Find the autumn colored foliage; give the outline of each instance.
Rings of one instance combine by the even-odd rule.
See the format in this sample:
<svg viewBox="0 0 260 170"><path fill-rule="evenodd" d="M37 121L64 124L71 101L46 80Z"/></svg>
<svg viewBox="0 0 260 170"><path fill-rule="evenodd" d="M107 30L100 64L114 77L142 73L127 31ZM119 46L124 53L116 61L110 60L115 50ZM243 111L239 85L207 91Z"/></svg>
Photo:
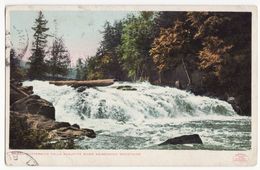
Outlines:
<svg viewBox="0 0 260 170"><path fill-rule="evenodd" d="M106 23L104 29L102 42L96 56L92 57L89 62L86 74L86 78L90 79L101 78L113 78L121 80L147 80L153 83L154 82L166 84L170 81L167 75L179 65L184 65L188 77L192 73L197 70L204 73L202 78L203 82L202 88L205 93L222 98L227 98L230 96L235 96L241 105L244 114L250 114L251 102L251 13L225 12L140 12L140 15L131 15L124 19L113 24ZM197 89L191 80L189 89Z"/></svg>

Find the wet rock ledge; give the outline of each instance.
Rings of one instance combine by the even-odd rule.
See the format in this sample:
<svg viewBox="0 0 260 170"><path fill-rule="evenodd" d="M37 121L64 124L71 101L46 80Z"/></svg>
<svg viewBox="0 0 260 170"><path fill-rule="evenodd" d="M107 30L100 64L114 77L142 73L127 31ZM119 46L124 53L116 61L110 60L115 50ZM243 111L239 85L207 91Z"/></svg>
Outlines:
<svg viewBox="0 0 260 170"><path fill-rule="evenodd" d="M84 128L80 128L77 124L72 125L68 122L61 122L55 121L55 109L53 105L49 102L37 95L33 95L33 87L31 86L26 87L21 85L23 83L11 82L10 87L10 119L14 119L23 121L27 127L33 130L44 130L48 135L48 141L72 140L83 137L95 138L96 136L95 132L91 129Z"/></svg>

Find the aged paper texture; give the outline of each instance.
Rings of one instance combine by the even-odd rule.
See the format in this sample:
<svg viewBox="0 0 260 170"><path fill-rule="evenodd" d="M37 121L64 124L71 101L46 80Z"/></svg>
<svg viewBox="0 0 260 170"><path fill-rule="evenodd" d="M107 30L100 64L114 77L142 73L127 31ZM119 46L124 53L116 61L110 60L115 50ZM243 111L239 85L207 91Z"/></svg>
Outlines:
<svg viewBox="0 0 260 170"><path fill-rule="evenodd" d="M251 166L256 165L257 155L257 13L256 6L100 6L17 6L6 6L6 154L6 164L14 166L66 166L70 165L83 166Z"/></svg>

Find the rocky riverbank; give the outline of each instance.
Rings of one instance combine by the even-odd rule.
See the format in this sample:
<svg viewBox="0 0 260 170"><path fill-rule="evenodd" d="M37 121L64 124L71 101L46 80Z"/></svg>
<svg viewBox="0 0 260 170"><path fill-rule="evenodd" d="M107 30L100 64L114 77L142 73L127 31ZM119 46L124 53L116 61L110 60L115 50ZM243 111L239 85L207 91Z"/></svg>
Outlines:
<svg viewBox="0 0 260 170"><path fill-rule="evenodd" d="M33 86L22 86L22 83L14 82L11 81L10 88L10 148L15 149L23 148L24 149L31 149L38 148L55 149L58 145L62 144L61 148L69 148L73 149L73 145L67 145L72 142L76 139L87 137L91 138L95 138L96 136L95 132L91 129L83 128L76 124L71 125L69 122L61 122L55 121L55 109L53 105L49 102L37 95L33 95Z"/></svg>

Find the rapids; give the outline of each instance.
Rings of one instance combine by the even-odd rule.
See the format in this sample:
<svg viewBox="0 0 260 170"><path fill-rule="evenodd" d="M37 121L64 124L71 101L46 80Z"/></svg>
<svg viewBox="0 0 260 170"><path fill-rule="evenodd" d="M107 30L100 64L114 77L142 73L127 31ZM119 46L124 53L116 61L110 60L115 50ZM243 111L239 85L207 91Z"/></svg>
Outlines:
<svg viewBox="0 0 260 170"><path fill-rule="evenodd" d="M98 136L94 139L87 138L77 141L77 145L82 148L89 149L196 149L219 150L246 150L251 148L251 118L237 115L230 104L220 100L202 96L196 96L189 92L170 87L155 86L147 82L137 82L133 83L127 82L117 82L110 86L104 87L87 88L82 92L78 92L77 89L67 86L56 86L44 81L27 81L22 84L29 86L33 86L34 93L53 103L56 111L56 121L65 121L78 124L82 127L94 129ZM200 135L204 144L200 145L157 146L158 144L170 138L195 133ZM117 89L123 86L129 86L135 90L129 90Z"/></svg>

